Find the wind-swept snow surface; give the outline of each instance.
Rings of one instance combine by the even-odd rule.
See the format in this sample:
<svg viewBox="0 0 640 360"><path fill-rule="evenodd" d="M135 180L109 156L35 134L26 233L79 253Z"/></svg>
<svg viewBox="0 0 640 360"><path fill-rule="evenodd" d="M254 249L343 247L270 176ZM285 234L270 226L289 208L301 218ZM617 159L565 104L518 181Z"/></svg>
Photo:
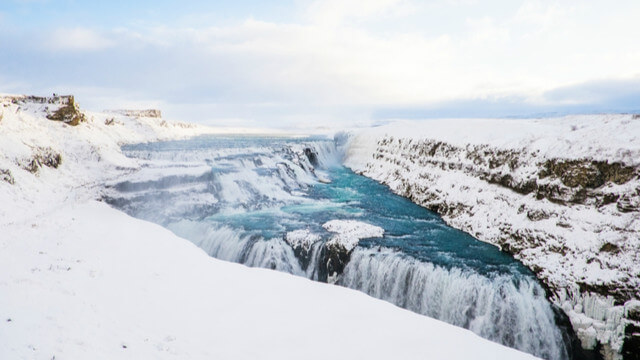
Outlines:
<svg viewBox="0 0 640 360"><path fill-rule="evenodd" d="M191 243L156 225L132 218L92 199L99 197L103 182L140 167L139 162L122 156L119 144L182 137L211 132L211 129L175 124L152 118L132 118L120 115L88 113L85 120L74 127L45 117L55 106L18 97L5 97L0 103L0 359L185 359L320 359L343 358L388 359L533 359L530 355L487 341L466 330L415 314L355 291L263 269L254 269L214 259Z"/></svg>
<svg viewBox="0 0 640 360"><path fill-rule="evenodd" d="M640 357L640 308L637 301L640 297L640 118L636 115L593 115L546 119L497 120L493 119L432 120L420 122L400 122L354 133L347 148L345 164L357 172L386 184L395 192L439 213L450 225L468 232L477 238L500 246L532 269L550 290L551 300L567 313L585 349L599 349L607 359Z"/></svg>

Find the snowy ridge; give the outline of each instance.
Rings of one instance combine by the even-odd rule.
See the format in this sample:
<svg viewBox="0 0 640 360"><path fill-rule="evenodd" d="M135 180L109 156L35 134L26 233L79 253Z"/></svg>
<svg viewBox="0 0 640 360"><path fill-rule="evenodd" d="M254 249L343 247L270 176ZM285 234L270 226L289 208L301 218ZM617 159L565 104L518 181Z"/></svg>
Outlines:
<svg viewBox="0 0 640 360"><path fill-rule="evenodd" d="M149 118L134 119L110 114L84 113L86 121L73 126L46 118L48 103L25 101L23 97L5 97L0 104L0 249L0 358L15 359L90 358L103 359L132 358L261 359L325 359L334 357L423 359L426 353L435 358L460 359L533 359L530 355L487 341L468 331L417 315L351 290L318 283L262 269L253 269L212 259L191 243L154 224L135 219L94 200L102 195L104 182L120 177L144 164L124 156L119 148L121 144L188 137L217 131L209 128L177 124ZM153 174L147 173L137 181L157 181ZM188 176L198 176L201 170L194 166ZM327 346L317 346L320 337Z"/></svg>
<svg viewBox="0 0 640 360"><path fill-rule="evenodd" d="M191 137L197 135L215 133L215 129L190 124L169 122L164 120L146 118L134 119L124 116L116 116L116 122L109 122L113 115L89 112L83 112L87 120L77 126L70 126L62 122L49 120L46 115L63 104L54 101L50 102L32 101L30 97L20 96L5 96L0 99L0 126L2 130L0 148L0 196L4 199L14 199L15 207L0 207L0 222L4 223L29 210L38 199L43 196L42 192L55 199L52 203L66 200L70 196L86 199L91 198L100 182L123 174L117 169L137 169L139 165L122 154L120 148L121 144ZM69 188L75 189L71 194ZM13 186L3 186L8 183Z"/></svg>
<svg viewBox="0 0 640 360"><path fill-rule="evenodd" d="M432 120L419 123L401 122L355 133L346 152L345 163L354 170L388 185L393 191L441 214L448 223L511 253L534 271L550 290L551 300L567 313L584 347L591 350L599 345L604 356L609 359L640 353L640 340L637 334L640 324L635 302L640 296L640 222L638 214L640 202L640 121L631 115L593 115L549 119L497 120L493 119L449 120Z"/></svg>

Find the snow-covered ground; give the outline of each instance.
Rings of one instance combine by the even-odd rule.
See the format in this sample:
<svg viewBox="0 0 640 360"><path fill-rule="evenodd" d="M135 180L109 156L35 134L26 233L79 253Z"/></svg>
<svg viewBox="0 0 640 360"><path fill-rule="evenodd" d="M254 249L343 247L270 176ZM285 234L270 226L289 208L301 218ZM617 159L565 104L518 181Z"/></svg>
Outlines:
<svg viewBox="0 0 640 360"><path fill-rule="evenodd" d="M318 283L269 270L249 268L211 258L193 244L156 225L132 218L95 200L100 196L102 184L138 168L140 164L122 155L119 145L129 143L179 138L217 132L209 128L169 122L153 118L133 118L115 114L86 113L86 121L72 126L44 117L58 105L31 102L19 97L3 97L0 104L0 359L108 359L121 358L144 359L176 358L237 359L349 358L530 359L528 355L485 340L466 330L415 314L349 289Z"/></svg>
<svg viewBox="0 0 640 360"><path fill-rule="evenodd" d="M500 246L531 268L550 290L551 300L567 313L584 347L592 350L599 344L606 358L619 358L624 353L632 355L640 353L640 306L640 119L633 115L592 115L545 119L452 119L415 122L403 121L354 133L348 144L344 163L354 170L388 185L393 191L437 212L451 225L466 231L480 239Z"/></svg>

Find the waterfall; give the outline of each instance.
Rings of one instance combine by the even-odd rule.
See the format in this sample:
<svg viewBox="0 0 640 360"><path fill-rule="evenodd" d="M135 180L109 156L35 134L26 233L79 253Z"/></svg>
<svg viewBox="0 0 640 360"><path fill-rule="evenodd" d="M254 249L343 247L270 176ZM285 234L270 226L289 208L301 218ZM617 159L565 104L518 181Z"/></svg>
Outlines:
<svg viewBox="0 0 640 360"><path fill-rule="evenodd" d="M272 239L266 240L258 235L242 234L238 231L225 226L217 227L208 223L187 220L184 220L169 224L166 227L179 236L188 239L211 256L220 259L240 263L252 267L268 268L300 276L307 275L301 268L300 262L295 256L292 248L281 239Z"/></svg>
<svg viewBox="0 0 640 360"><path fill-rule="evenodd" d="M267 138L199 138L186 141L139 145L125 148L127 155L138 158L143 164L142 170L112 185L106 201L132 215L161 224L201 248L212 257L256 267L267 268L326 282L328 251L324 245L330 236L320 225L332 219L357 219L367 221L377 216L378 225L400 233L385 239L395 244L375 243L356 247L346 259L344 270L334 279L340 285L361 291L415 312L466 328L483 337L546 359L564 359L569 357L553 309L533 276L509 272L514 261L503 266L491 257L491 269L502 268L502 272L478 271L464 267L470 263L442 266L404 252L431 234L428 247L444 252L452 250L438 248L429 227L444 226L418 211L395 214L415 204L397 202L398 198L372 181L358 176L340 167L344 137L334 141ZM288 232L302 229L315 234L314 242L301 250L283 240ZM408 224L416 225L411 236L403 236ZM474 255L473 264L483 263L484 259ZM459 241L454 233L446 241Z"/></svg>
<svg viewBox="0 0 640 360"><path fill-rule="evenodd" d="M553 310L545 297L543 289L535 282L526 278L515 278L505 275L497 275L490 278L456 268L448 269L421 262L389 249L376 247L367 249L358 247L351 255L351 259L338 281L340 285L362 291L374 297L388 301L406 309L468 329L487 339L527 352L546 359L558 359L567 358L567 352L562 341L562 335L556 325Z"/></svg>
<svg viewBox="0 0 640 360"><path fill-rule="evenodd" d="M532 279L521 276L516 277L505 274L486 276L456 268L447 269L414 259L391 249L378 247L368 248L357 247L351 254L350 260L338 279L337 284L357 290L415 312L458 326L466 328L487 339L548 359L566 359L568 355L551 306L546 299L543 289ZM243 235L238 231L224 226L218 227L202 222L184 220L167 226L175 233L190 240L214 257L255 267L268 268L318 280L321 265L323 241L319 241L312 246L307 259L296 258L292 248L280 238L266 240L259 236L247 234Z"/></svg>

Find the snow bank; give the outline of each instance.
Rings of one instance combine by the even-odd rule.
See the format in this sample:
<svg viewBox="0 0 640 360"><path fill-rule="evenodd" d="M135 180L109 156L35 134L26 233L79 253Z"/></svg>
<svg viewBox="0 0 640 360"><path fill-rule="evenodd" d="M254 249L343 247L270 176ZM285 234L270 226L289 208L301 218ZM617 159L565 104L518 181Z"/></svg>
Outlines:
<svg viewBox="0 0 640 360"><path fill-rule="evenodd" d="M109 114L85 113L87 121L73 127L46 119L45 104L24 102L15 97L4 97L0 104L0 289L0 359L112 359L116 358L279 359L376 358L529 359L534 357L485 340L466 330L412 313L354 291L262 269L254 269L213 259L191 243L156 225L132 218L94 200L99 197L104 182L138 168L140 164L121 155L119 144L177 138L213 132L207 128L172 124L158 119L144 118L135 119Z"/></svg>
<svg viewBox="0 0 640 360"><path fill-rule="evenodd" d="M327 243L326 246L338 245L345 249L348 253L358 245L359 240L368 238L381 237L384 235L384 230L380 227L354 220L331 220L322 225L326 230L335 233Z"/></svg>
<svg viewBox="0 0 640 360"><path fill-rule="evenodd" d="M268 270L250 268L210 258L200 249L159 226L132 218L101 203L91 201L81 204L70 204L47 216L9 225L3 229L0 261L0 358L71 359L157 358L278 359L309 358L313 359L342 358L424 358L426 353L436 358L525 359L532 357L487 341L467 331L401 309L358 292Z"/></svg>
<svg viewBox="0 0 640 360"><path fill-rule="evenodd" d="M450 225L471 233L478 239L492 243L511 253L534 271L552 293L551 301L565 310L584 346L593 350L599 343L606 358L620 358L624 352L637 354L638 336L633 329L640 328L640 318L627 315L628 302L640 297L640 160L640 120L632 115L592 115L545 119L478 119L428 120L420 122L400 122L354 133L346 151L345 164L355 171L388 185L393 191L441 214Z"/></svg>
<svg viewBox="0 0 640 360"><path fill-rule="evenodd" d="M307 251L309 251L314 243L321 240L320 236L311 232L307 229L302 229L289 232L285 235L285 241L293 248L301 248Z"/></svg>

